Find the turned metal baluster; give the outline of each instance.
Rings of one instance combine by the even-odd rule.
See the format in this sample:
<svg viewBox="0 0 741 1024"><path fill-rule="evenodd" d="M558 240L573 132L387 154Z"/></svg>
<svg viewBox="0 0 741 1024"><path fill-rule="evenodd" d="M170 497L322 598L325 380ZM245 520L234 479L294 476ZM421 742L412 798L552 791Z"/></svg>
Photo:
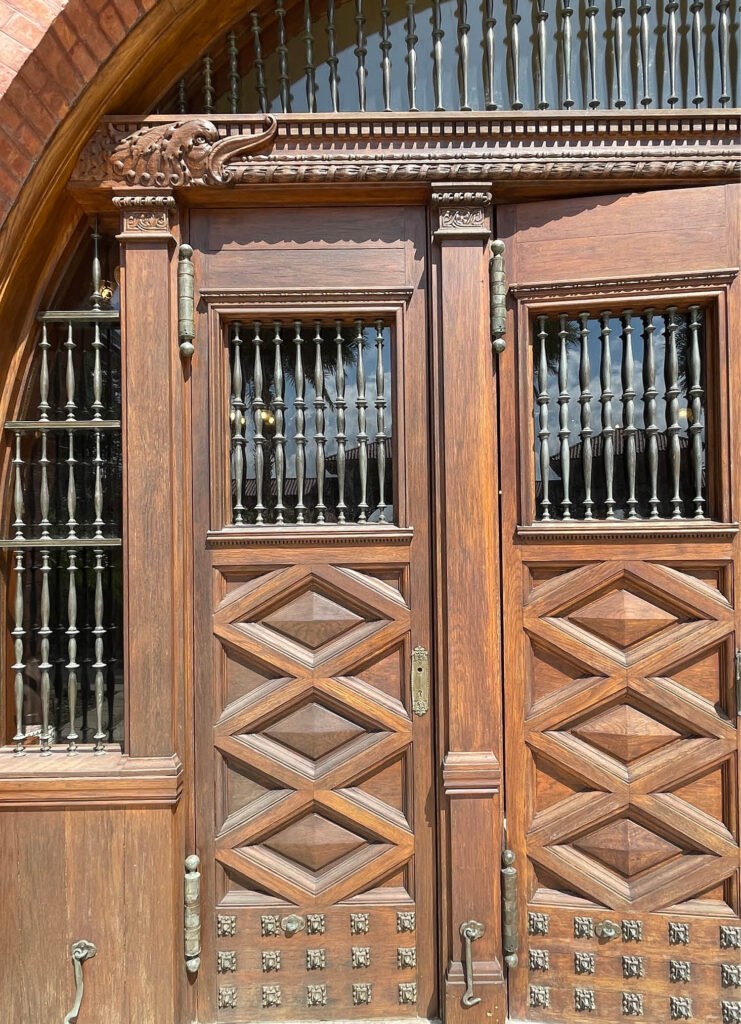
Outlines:
<svg viewBox="0 0 741 1024"><path fill-rule="evenodd" d="M519 65L520 61L519 50L519 25L522 19L518 11L518 0L510 0L509 36L513 99L511 105L513 110L521 110L523 105L519 97Z"/></svg>
<svg viewBox="0 0 741 1024"><path fill-rule="evenodd" d="M75 469L77 463L74 450L75 436L73 431L68 431L68 456L66 460L68 471L67 493L66 498L68 519L66 524L68 531L68 539L75 539L77 523L75 516L76 512L77 497Z"/></svg>
<svg viewBox="0 0 741 1024"><path fill-rule="evenodd" d="M656 400L657 396L655 366L653 308L648 308L643 312L643 396L647 459L650 485L649 510L651 519L659 518L658 475L658 427L656 421Z"/></svg>
<svg viewBox="0 0 741 1024"><path fill-rule="evenodd" d="M671 491L672 519L682 518L682 502L680 491L681 450L680 445L679 401L678 360L676 338L677 331L676 314L676 307L669 307L665 314L665 386L667 446Z"/></svg>
<svg viewBox="0 0 741 1024"><path fill-rule="evenodd" d="M49 417L50 405L48 400L49 394L49 372L48 353L51 347L47 336L47 328L45 323L42 327L42 334L39 346L41 351L40 384L39 419L43 421L48 421Z"/></svg>
<svg viewBox="0 0 741 1024"><path fill-rule="evenodd" d="M363 351L364 334L363 321L359 319L355 321L355 337L357 353L356 374L356 381L357 389L356 404L358 416L358 455L360 486L360 500L358 504L358 522L365 522L367 518L367 511L369 507L367 501L368 436L366 429L366 413L367 405Z"/></svg>
<svg viewBox="0 0 741 1024"><path fill-rule="evenodd" d="M213 60L209 55L205 55L202 62L203 74L203 91L204 111L207 115L213 113L215 94L212 77L213 65Z"/></svg>
<svg viewBox="0 0 741 1024"><path fill-rule="evenodd" d="M614 20L613 41L613 53L616 77L616 97L614 106L619 109L623 108L626 104L624 97L623 74L623 19L626 9L619 0L615 0L615 5L612 12L612 16Z"/></svg>
<svg viewBox="0 0 741 1024"><path fill-rule="evenodd" d="M701 14L703 10L703 0L693 0L690 9L692 13L692 52L695 95L692 101L696 106L700 106L704 101L704 96L701 90L702 80L702 29Z"/></svg>
<svg viewBox="0 0 741 1024"><path fill-rule="evenodd" d="M366 18L363 9L363 0L355 0L356 44L354 51L357 63L356 72L358 86L359 110L364 113L366 109L366 83L367 73L365 62L367 51L367 43L365 31Z"/></svg>
<svg viewBox="0 0 741 1024"><path fill-rule="evenodd" d="M716 9L718 13L718 43L721 93L719 97L720 106L724 107L731 99L729 88L729 44L730 36L729 13L729 0L719 0Z"/></svg>
<svg viewBox="0 0 741 1024"><path fill-rule="evenodd" d="M700 307L692 304L689 308L689 321L690 343L688 364L689 372L689 392L691 420L689 428L690 438L690 456L695 495L693 501L695 508L694 516L698 519L704 518L703 506L704 502L702 476L703 451L702 440L702 411L703 390L701 384L701 363L699 333L700 329Z"/></svg>
<svg viewBox="0 0 741 1024"><path fill-rule="evenodd" d="M496 110L495 95L495 79L494 75L495 47L495 32L496 20L494 16L494 0L485 0L484 21L485 75L484 87L485 99L485 106L487 110Z"/></svg>
<svg viewBox="0 0 741 1024"><path fill-rule="evenodd" d="M669 94L666 100L671 108L679 101L676 88L677 29L676 12L679 7L678 0L671 0L666 4L667 24L667 50L669 81Z"/></svg>
<svg viewBox="0 0 741 1024"><path fill-rule="evenodd" d="M239 112L240 87L241 82L240 77L238 61L239 53L237 42L237 34L232 29L227 36L228 47L229 69L228 79L229 81L229 97L230 113L235 114Z"/></svg>
<svg viewBox="0 0 741 1024"><path fill-rule="evenodd" d="M103 532L104 521L102 517L103 509L103 497L102 474L103 459L101 453L101 432L95 431L95 455L93 461L95 474L94 477L94 506L95 518L93 524L95 528L95 539L102 538Z"/></svg>
<svg viewBox="0 0 741 1024"><path fill-rule="evenodd" d="M546 346L547 334L546 328L547 316L541 315L537 317L538 328L537 335L539 342L538 377L538 389L537 402L539 409L539 428L538 432L542 493L541 505L542 509L541 519L546 520L551 520L550 507L551 503L549 497L550 470L549 433L548 419L549 407L548 376L548 366Z"/></svg>
<svg viewBox="0 0 741 1024"><path fill-rule="evenodd" d="M442 82L443 40L444 32L441 26L441 0L433 0L433 28L432 32L433 46L433 84L435 104L435 110L441 112L444 108L442 102ZM409 5L413 9L413 3Z"/></svg>
<svg viewBox="0 0 741 1024"><path fill-rule="evenodd" d="M640 102L645 108L653 102L649 92L649 79L650 69L649 65L650 53L650 33L649 14L652 6L648 3L641 3L637 10L640 18L639 29L640 56L643 90L643 95Z"/></svg>
<svg viewBox="0 0 741 1024"><path fill-rule="evenodd" d="M265 79L265 66L262 53L260 24L258 13L252 12L250 16L251 20L251 33L253 38L253 42L255 77L256 88L258 99L259 112L266 113L268 108L266 84Z"/></svg>
<svg viewBox="0 0 741 1024"><path fill-rule="evenodd" d="M15 452L12 464L14 468L14 520L13 525L16 539L23 540L25 527L24 518L23 474L22 441L22 436L20 432L15 433Z"/></svg>
<svg viewBox="0 0 741 1024"><path fill-rule="evenodd" d="M345 397L345 371L343 355L343 343L342 322L338 319L335 323L336 334L335 339L336 356L335 363L336 393L336 428L337 450L338 504L338 522L342 523L346 521L345 483L346 461L346 413L347 403Z"/></svg>
<svg viewBox="0 0 741 1024"><path fill-rule="evenodd" d="M613 495L614 469L614 431L612 407L613 394L611 390L611 361L610 338L611 330L609 326L610 313L606 311L601 314L601 361L600 365L601 387L603 456L606 486L606 518L611 519L615 518L614 508L615 502Z"/></svg>
<svg viewBox="0 0 741 1024"><path fill-rule="evenodd" d="M545 0L537 0L536 18L537 22L537 61L539 97L538 104L539 109L546 109L549 105L547 100L546 81L547 55L547 47L546 22L548 18L548 14L545 8Z"/></svg>
<svg viewBox="0 0 741 1024"><path fill-rule="evenodd" d="M384 111L391 111L391 63L389 54L391 49L389 22L390 9L387 0L382 0L381 7L381 18L382 24L380 41L383 94Z"/></svg>
<svg viewBox="0 0 741 1024"><path fill-rule="evenodd" d="M563 74L563 90L562 107L568 111L574 104L571 92L572 35L572 19L574 11L570 0L562 0L561 7L561 38Z"/></svg>
<svg viewBox="0 0 741 1024"><path fill-rule="evenodd" d="M178 114L187 114L187 90L185 78L181 78L178 83L177 90L177 98L176 105Z"/></svg>
<svg viewBox="0 0 741 1024"><path fill-rule="evenodd" d="M338 82L338 58L336 54L335 0L327 0L327 24L326 31L327 35L328 51L327 63L329 68L329 86L332 109L336 113L339 109Z"/></svg>
<svg viewBox="0 0 741 1024"><path fill-rule="evenodd" d="M558 398L559 420L560 463L563 492L563 497L561 502L562 518L567 521L571 518L570 481L570 445L569 412L568 367L567 358L568 316L564 314L559 314L559 336L560 342L558 372L558 381L559 393Z"/></svg>
<svg viewBox="0 0 741 1024"><path fill-rule="evenodd" d="M274 392L273 403L275 423L273 442L277 497L275 509L277 524L283 524L285 508L284 501L285 462L285 451L286 439L284 433L284 411L286 407L283 391L284 382L281 329L282 325L280 321L274 321L274 359L273 382Z"/></svg>
<svg viewBox="0 0 741 1024"><path fill-rule="evenodd" d="M65 341L66 359L66 399L65 408L67 412L66 420L71 421L75 421L76 404L74 400L75 392L75 379L74 356L75 344L73 338L73 330L71 321L68 326L67 340Z"/></svg>
<svg viewBox="0 0 741 1024"><path fill-rule="evenodd" d="M14 698L16 731L14 738L16 754L23 754L25 735L23 715L24 691L24 641L25 631L23 627L24 609L23 583L24 567L24 550L15 550L15 565L14 569L16 577L14 608L15 625L11 634L14 640L14 653L15 659L12 668L14 675Z"/></svg>
<svg viewBox="0 0 741 1024"><path fill-rule="evenodd" d="M97 310L101 308L102 299L101 286L102 271L99 250L99 243L101 236L99 232L99 224L98 219L96 216L91 234L93 245L93 254L91 271L92 283L91 304L93 309Z"/></svg>
<svg viewBox="0 0 741 1024"><path fill-rule="evenodd" d="M245 404L243 394L244 388L242 362L242 341L239 322L233 325L232 344L233 348L232 363L231 414L232 438L232 456L234 491L232 506L233 522L239 525L243 524L245 508L243 501L244 489L245 449L246 439L243 430L245 423Z"/></svg>
<svg viewBox="0 0 741 1024"><path fill-rule="evenodd" d="M304 24L305 66L307 109L309 113L316 113L316 92L315 69L313 51L313 41L312 20L310 0L304 0Z"/></svg>
<svg viewBox="0 0 741 1024"><path fill-rule="evenodd" d="M595 3L588 3L585 10L587 21L587 49L590 91L589 107L593 109L599 106L597 79L597 32L596 19L599 9Z"/></svg>
<svg viewBox="0 0 741 1024"><path fill-rule="evenodd" d="M326 508L324 501L325 452L326 439L324 431L325 427L325 415L326 401L324 397L324 372L321 346L322 342L321 327L321 321L316 319L314 340L315 346L314 377L314 390L316 463L317 485L317 499L316 510L318 523L324 523Z"/></svg>
<svg viewBox="0 0 741 1024"><path fill-rule="evenodd" d="M415 0L406 0L406 88L409 98L409 111L417 111L417 44L419 38L417 34L417 23L415 17Z"/></svg>
<svg viewBox="0 0 741 1024"><path fill-rule="evenodd" d="M45 539L50 537L50 528L51 524L49 519L50 501L48 470L50 463L48 456L48 431L41 430L41 452L39 460L41 478L40 482L39 499L41 536Z"/></svg>
<svg viewBox="0 0 741 1024"><path fill-rule="evenodd" d="M593 518L592 508L594 503L591 496L592 480L592 453L591 404L592 395L589 389L591 375L588 342L589 344L589 314L585 312L579 314L580 330L580 359L579 372L580 394L579 400L581 409L580 437L582 445L582 466L584 481L585 497L584 501L585 513L585 519L589 520Z"/></svg>
<svg viewBox="0 0 741 1024"><path fill-rule="evenodd" d="M257 523L261 525L264 521L265 506L263 502L263 491L265 456L264 452L265 440L263 430L265 406L262 393L263 389L263 374L261 350L262 338L260 333L261 327L260 320L253 323L254 367L253 371L254 395L252 406L255 429L255 435L254 440L255 450L256 501L255 510Z"/></svg>
<svg viewBox="0 0 741 1024"><path fill-rule="evenodd" d="M636 479L636 440L635 411L634 360L632 341L632 310L625 310L622 315L622 340L623 346L621 371L622 381L623 429L626 474L628 487L627 507L629 520L637 518Z"/></svg>
<svg viewBox="0 0 741 1024"><path fill-rule="evenodd" d="M67 609L68 615L68 626L66 633L68 640L68 660L65 667L67 671L67 689L70 720L70 730L67 737L68 747L68 753L73 754L77 748L76 742L79 738L75 728L79 663L77 661L77 639L79 632L77 625L77 595L76 574L78 570L75 551L68 551L68 572L69 576Z"/></svg>
<svg viewBox="0 0 741 1024"><path fill-rule="evenodd" d="M93 401L92 405L93 419L97 421L102 420L103 404L102 398L103 384L101 358L101 353L104 347L100 335L100 328L97 322L94 328L94 338L92 346L94 356L93 379Z"/></svg>
<svg viewBox="0 0 741 1024"><path fill-rule="evenodd" d="M457 21L458 51L458 76L460 109L466 111L471 109L468 100L468 79L469 45L468 35L470 31L470 25L467 20L467 0L458 0Z"/></svg>
<svg viewBox="0 0 741 1024"><path fill-rule="evenodd" d="M278 78L282 112L291 113L290 80L288 70L288 50L286 42L285 17L286 9L283 0L277 0L275 7L278 33L278 41L276 47L278 58L278 67L279 71Z"/></svg>
<svg viewBox="0 0 741 1024"><path fill-rule="evenodd" d="M94 736L94 753L99 754L105 753L105 745L106 735L103 729L104 681L106 664L103 659L104 649L104 636L106 631L103 625L104 607L102 578L104 570L102 549L95 549L95 580L94 619L95 623L93 631L95 660L92 666L94 673L94 688L96 712L96 732Z"/></svg>
<svg viewBox="0 0 741 1024"><path fill-rule="evenodd" d="M41 573L41 597L40 606L41 624L38 632L41 639L40 650L41 661L39 665L40 677L40 689L42 722L40 736L40 754L45 755L51 754L50 715L50 670L52 666L49 660L50 650L50 637L52 633L49 622L50 612L49 574L51 570L49 559L49 551L45 549L41 553L42 558Z"/></svg>
<svg viewBox="0 0 741 1024"><path fill-rule="evenodd" d="M302 332L302 324L300 320L294 320L295 362L294 366L295 398L294 402L295 414L295 429L297 494L296 515L297 523L304 523L306 507L304 500L306 455L305 454L307 440L305 434L305 381L302 350L303 341Z"/></svg>
<svg viewBox="0 0 741 1024"><path fill-rule="evenodd" d="M376 342L377 350L376 373L376 396L375 403L377 414L376 446L377 452L377 465L379 488L379 499L377 507L379 512L379 522L386 522L385 484L386 458L386 449L385 414L386 408L385 385L385 373L383 361L384 328L383 320L378 319L376 323Z"/></svg>

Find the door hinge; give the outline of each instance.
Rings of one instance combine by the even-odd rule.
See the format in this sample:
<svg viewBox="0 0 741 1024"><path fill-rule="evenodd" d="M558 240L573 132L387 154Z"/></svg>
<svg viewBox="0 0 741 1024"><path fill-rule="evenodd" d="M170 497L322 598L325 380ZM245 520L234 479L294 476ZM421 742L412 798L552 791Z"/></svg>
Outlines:
<svg viewBox="0 0 741 1024"><path fill-rule="evenodd" d="M507 290L504 259L505 245L501 239L494 239L491 244L492 255L489 266L490 284L490 328L492 347L497 354L503 352L506 346L505 336L506 332L506 296Z"/></svg>
<svg viewBox="0 0 741 1024"><path fill-rule="evenodd" d="M197 972L200 966L201 938L200 893L201 876L200 871L200 858L196 855L190 855L185 860L184 893L184 952L187 972L193 974Z"/></svg>
<svg viewBox="0 0 741 1024"><path fill-rule="evenodd" d="M517 870L515 866L515 853L509 849L505 849L502 854L502 866L501 870L502 886L502 936L504 960L509 969L517 966L519 941L518 932L517 881Z"/></svg>
<svg viewBox="0 0 741 1024"><path fill-rule="evenodd" d="M424 716L429 711L429 656L427 651L423 646L418 646L413 649L411 656L411 684L412 706L413 712L418 716Z"/></svg>
<svg viewBox="0 0 741 1024"><path fill-rule="evenodd" d="M735 656L735 679L736 699L737 715L741 717L741 650L737 650Z"/></svg>
<svg viewBox="0 0 741 1024"><path fill-rule="evenodd" d="M193 340L195 335L194 315L195 311L194 298L194 281L195 271L192 259L193 253L192 247L186 243L182 243L179 248L179 257L177 269L178 307L178 331L180 355L187 360L194 354Z"/></svg>

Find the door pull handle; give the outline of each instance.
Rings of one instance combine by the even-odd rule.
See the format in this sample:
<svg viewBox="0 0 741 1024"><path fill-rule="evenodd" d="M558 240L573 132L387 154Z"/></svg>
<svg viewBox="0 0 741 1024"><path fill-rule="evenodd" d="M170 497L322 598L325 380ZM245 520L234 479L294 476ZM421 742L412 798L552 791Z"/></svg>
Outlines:
<svg viewBox="0 0 741 1024"><path fill-rule="evenodd" d="M79 940L70 946L70 953L73 963L76 990L74 1004L69 1013L65 1016L63 1024L75 1024L81 1007L84 991L83 963L96 955L97 951L96 947L93 943L86 940Z"/></svg>
<svg viewBox="0 0 741 1024"><path fill-rule="evenodd" d="M474 920L469 920L460 925L460 934L464 944L464 976L466 984L466 990L462 998L463 1007L470 1008L481 1002L481 997L474 997L474 984L472 950L472 942L482 937L485 931L485 926L481 923Z"/></svg>
<svg viewBox="0 0 741 1024"><path fill-rule="evenodd" d="M190 855L185 859L184 892L184 951L186 971L190 974L196 974L200 967L201 939L200 892L201 875L200 870L200 858L196 855Z"/></svg>
<svg viewBox="0 0 741 1024"><path fill-rule="evenodd" d="M515 866L515 853L511 850L505 849L502 854L502 926L504 959L507 966L511 968L517 967L519 942L518 927L517 886L517 870Z"/></svg>

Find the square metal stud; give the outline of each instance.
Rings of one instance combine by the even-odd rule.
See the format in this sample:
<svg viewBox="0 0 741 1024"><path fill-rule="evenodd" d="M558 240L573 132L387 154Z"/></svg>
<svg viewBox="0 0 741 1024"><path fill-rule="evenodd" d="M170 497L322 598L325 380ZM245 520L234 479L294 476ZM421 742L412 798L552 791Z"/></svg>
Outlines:
<svg viewBox="0 0 741 1024"><path fill-rule="evenodd" d="M549 951L544 949L529 949L529 969L532 971L549 971Z"/></svg>
<svg viewBox="0 0 741 1024"><path fill-rule="evenodd" d="M326 930L326 922L324 914L306 914L306 930L308 934L324 934Z"/></svg>
<svg viewBox="0 0 741 1024"><path fill-rule="evenodd" d="M550 988L543 986L529 985L529 1005L534 1008L539 1007L550 1007Z"/></svg>
<svg viewBox="0 0 741 1024"><path fill-rule="evenodd" d="M741 1002L735 1001L721 1001L722 1020L722 1024L741 1024Z"/></svg>
<svg viewBox="0 0 741 1024"><path fill-rule="evenodd" d="M669 922L668 927L669 944L673 945L688 944L690 940L690 927L688 923L674 922Z"/></svg>
<svg viewBox="0 0 741 1024"><path fill-rule="evenodd" d="M689 997L681 996L672 996L670 999L670 1018L673 1020L688 1020L692 1018L692 1002Z"/></svg>
<svg viewBox="0 0 741 1024"><path fill-rule="evenodd" d="M326 969L326 951L323 949L308 949L306 952L306 969L309 971Z"/></svg>
<svg viewBox="0 0 741 1024"><path fill-rule="evenodd" d="M369 968L371 965L371 952L370 947L353 947L351 953L352 968Z"/></svg>
<svg viewBox="0 0 741 1024"><path fill-rule="evenodd" d="M574 918L574 938L591 938L594 934L594 920L590 917L578 916Z"/></svg>
<svg viewBox="0 0 741 1024"><path fill-rule="evenodd" d="M218 973L236 972L236 951L219 951L217 954L217 969Z"/></svg>
<svg viewBox="0 0 741 1024"><path fill-rule="evenodd" d="M217 937L230 937L236 935L236 916L232 915L217 915Z"/></svg>
<svg viewBox="0 0 741 1024"><path fill-rule="evenodd" d="M417 998L417 987L416 983L399 983L398 992L399 1003L402 1005L411 1005L416 1004Z"/></svg>
<svg viewBox="0 0 741 1024"><path fill-rule="evenodd" d="M325 984L313 984L307 986L307 1004L309 1007L318 1006L326 1006L327 1002L327 988Z"/></svg>
<svg viewBox="0 0 741 1024"><path fill-rule="evenodd" d="M578 952L574 954L574 970L576 974L582 975L595 973L595 955L591 953Z"/></svg>
<svg viewBox="0 0 741 1024"><path fill-rule="evenodd" d="M622 993L622 1014L628 1016L643 1016L643 999L642 995L635 993Z"/></svg>
<svg viewBox="0 0 741 1024"><path fill-rule="evenodd" d="M352 984L352 997L353 1005L357 1006L370 1004L372 1000L372 985L368 983L362 984Z"/></svg>
<svg viewBox="0 0 741 1024"><path fill-rule="evenodd" d="M574 1007L577 1012L591 1012L596 1010L595 992L591 990L576 988L574 994Z"/></svg>
<svg viewBox="0 0 741 1024"><path fill-rule="evenodd" d="M724 987L741 987L741 965L735 964L721 964L721 982Z"/></svg>
<svg viewBox="0 0 741 1024"><path fill-rule="evenodd" d="M622 920L621 925L622 937L624 942L641 942L643 938L642 927L642 922L635 920Z"/></svg>
<svg viewBox="0 0 741 1024"><path fill-rule="evenodd" d="M261 935L264 937L271 937L278 936L280 932L280 918L276 915L261 915Z"/></svg>
<svg viewBox="0 0 741 1024"><path fill-rule="evenodd" d="M262 1008L275 1008L281 1006L282 996L281 987L276 985L262 986Z"/></svg>
<svg viewBox="0 0 741 1024"><path fill-rule="evenodd" d="M669 980L673 983L689 983L691 980L691 961L671 960L669 966Z"/></svg>
<svg viewBox="0 0 741 1024"><path fill-rule="evenodd" d="M730 926L720 926L720 949L736 949L741 948L741 928Z"/></svg>
<svg viewBox="0 0 741 1024"><path fill-rule="evenodd" d="M416 913L413 911L406 911L402 912L397 912L397 933L412 932L416 930Z"/></svg>
<svg viewBox="0 0 741 1024"><path fill-rule="evenodd" d="M224 987L219 987L217 995L218 1009L237 1009L237 988L234 986L226 986Z"/></svg>
<svg viewBox="0 0 741 1024"><path fill-rule="evenodd" d="M263 951L261 955L262 961L262 971L266 973L278 971L281 969L281 951L273 950L271 951Z"/></svg>
<svg viewBox="0 0 741 1024"><path fill-rule="evenodd" d="M407 969L416 967L417 963L416 947L399 947L397 950L397 969Z"/></svg>
<svg viewBox="0 0 741 1024"><path fill-rule="evenodd" d="M544 913L528 912L528 933L531 935L547 935L549 930L549 915Z"/></svg>
<svg viewBox="0 0 741 1024"><path fill-rule="evenodd" d="M350 931L352 935L365 934L369 932L369 913L355 913L350 915Z"/></svg>
<svg viewBox="0 0 741 1024"><path fill-rule="evenodd" d="M628 978L640 978L644 977L644 965L643 958L638 956L622 956L622 969L623 977Z"/></svg>

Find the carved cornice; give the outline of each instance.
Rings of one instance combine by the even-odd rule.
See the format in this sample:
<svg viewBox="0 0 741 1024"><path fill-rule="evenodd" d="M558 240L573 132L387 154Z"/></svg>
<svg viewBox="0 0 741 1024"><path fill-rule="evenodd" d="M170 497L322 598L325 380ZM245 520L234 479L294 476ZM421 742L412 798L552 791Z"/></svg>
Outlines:
<svg viewBox="0 0 741 1024"><path fill-rule="evenodd" d="M557 302L559 305L573 297L587 300L628 296L641 296L661 293L665 298L667 292L678 293L688 292L692 294L705 289L719 289L730 285L739 273L739 268L725 268L716 270L694 272L690 274L625 275L619 278L609 278L556 282L541 282L522 285L514 283L509 286L511 294L524 301Z"/></svg>
<svg viewBox="0 0 741 1024"><path fill-rule="evenodd" d="M735 112L664 112L653 113L515 114L302 115L196 118L173 121L157 117L140 120L124 117L106 118L84 149L72 177L73 183L110 187L186 187L265 183L360 182L491 182L499 180L668 178L674 180L736 180L741 169L741 115Z"/></svg>
<svg viewBox="0 0 741 1024"><path fill-rule="evenodd" d="M494 753L490 751L449 751L444 759L442 773L444 793L449 796L461 796L473 794L498 794L501 783L501 767Z"/></svg>

